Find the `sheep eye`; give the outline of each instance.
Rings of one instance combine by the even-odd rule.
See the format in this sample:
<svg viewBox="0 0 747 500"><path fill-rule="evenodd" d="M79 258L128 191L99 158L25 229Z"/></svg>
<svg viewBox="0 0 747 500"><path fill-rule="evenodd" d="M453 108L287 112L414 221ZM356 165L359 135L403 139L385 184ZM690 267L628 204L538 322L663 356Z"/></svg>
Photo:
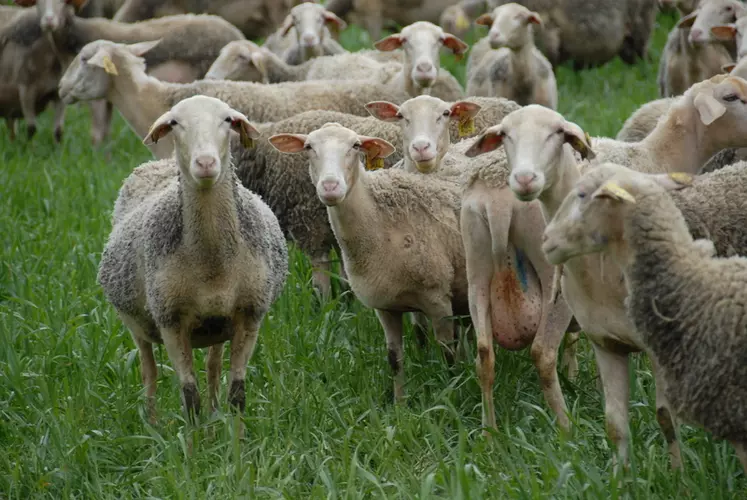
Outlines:
<svg viewBox="0 0 747 500"><path fill-rule="evenodd" d="M731 7L733 6L726 6L724 10L726 12L731 12L733 8Z"/></svg>
<svg viewBox="0 0 747 500"><path fill-rule="evenodd" d="M178 125L178 123L175 119L171 119L173 120L170 120L169 125L170 127L174 127L174 126Z"/></svg>
<svg viewBox="0 0 747 500"><path fill-rule="evenodd" d="M740 98L735 94L729 94L723 97L723 99L724 101L731 102L738 100Z"/></svg>
<svg viewBox="0 0 747 500"><path fill-rule="evenodd" d="M363 145L359 142L357 142L353 145L353 149L358 150L360 150L362 146Z"/></svg>
<svg viewBox="0 0 747 500"><path fill-rule="evenodd" d="M305 144L304 146L304 150L309 151L313 150L312 149L312 146L309 144Z"/></svg>
<svg viewBox="0 0 747 500"><path fill-rule="evenodd" d="M232 124L232 119L229 117L227 117L224 121L227 123Z"/></svg>
<svg viewBox="0 0 747 500"><path fill-rule="evenodd" d="M401 119L403 118L403 114L402 116L401 112L397 112L395 116L396 118Z"/></svg>
<svg viewBox="0 0 747 500"><path fill-rule="evenodd" d="M580 199L584 199L586 195L587 194L581 191L579 192L578 193L578 198Z"/></svg>
<svg viewBox="0 0 747 500"><path fill-rule="evenodd" d="M446 110L443 112L443 116L446 117L450 116L451 112L450 110Z"/></svg>

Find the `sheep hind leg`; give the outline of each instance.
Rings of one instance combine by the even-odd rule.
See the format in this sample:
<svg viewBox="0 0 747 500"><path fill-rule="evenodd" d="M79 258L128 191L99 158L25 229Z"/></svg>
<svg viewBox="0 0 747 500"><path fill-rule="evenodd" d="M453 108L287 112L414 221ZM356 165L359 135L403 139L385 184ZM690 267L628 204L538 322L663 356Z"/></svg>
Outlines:
<svg viewBox="0 0 747 500"><path fill-rule="evenodd" d="M36 112L35 108L36 92L30 87L26 85L19 85L19 98L24 120L26 121L27 133L27 138L30 139L35 135L37 129L36 122Z"/></svg>
<svg viewBox="0 0 747 500"><path fill-rule="evenodd" d="M423 313L417 312L415 313L411 313L410 316L412 323L413 328L418 345L421 349L425 348L428 342L428 319Z"/></svg>
<svg viewBox="0 0 747 500"><path fill-rule="evenodd" d="M149 422L153 426L156 422L156 413L155 398L156 390L157 368L153 352L152 344L146 340L146 332L134 318L120 314L120 318L125 325L131 332L131 336L138 349L141 365L141 372L142 382L145 389L146 399L146 411Z"/></svg>
<svg viewBox="0 0 747 500"><path fill-rule="evenodd" d="M613 463L617 469L618 461L626 468L628 463L629 430L628 426L629 382L628 354L621 354L610 351L594 343L593 345L598 368L602 383L604 395L606 428L608 437L616 449L616 456L613 456Z"/></svg>
<svg viewBox="0 0 747 500"><path fill-rule="evenodd" d="M376 314L385 332L388 354L388 360L393 373L394 395L395 402L399 403L404 401L405 393L404 388L405 378L403 364L404 356L402 328L402 313L380 310L376 309Z"/></svg>
<svg viewBox="0 0 747 500"><path fill-rule="evenodd" d="M57 143L59 143L62 141L63 131L65 112L66 106L64 102L60 100L56 100L54 103L54 138Z"/></svg>
<svg viewBox="0 0 747 500"><path fill-rule="evenodd" d="M331 268L328 254L323 255L316 255L311 258L311 262L313 267L312 274L312 283L314 287L320 294L322 299L325 301L329 300L331 296L331 283L330 272Z"/></svg>
<svg viewBox="0 0 747 500"><path fill-rule="evenodd" d="M209 347L206 364L207 368L208 396L211 414L217 410L219 402L219 389L222 366L222 358L225 343L220 343Z"/></svg>
<svg viewBox="0 0 747 500"><path fill-rule="evenodd" d="M669 407L666 397L666 382L658 376L660 370L655 360L651 358L654 379L655 381L656 418L659 425L666 440L670 459L670 465L673 470L682 469L682 462L681 451L676 431L677 426L676 421Z"/></svg>
<svg viewBox="0 0 747 500"><path fill-rule="evenodd" d="M579 368L578 359L578 342L580 339L580 327L574 318L572 318L571 323L566 330L564 341L564 349L561 361L561 368L566 374L568 380L575 381L578 375Z"/></svg>

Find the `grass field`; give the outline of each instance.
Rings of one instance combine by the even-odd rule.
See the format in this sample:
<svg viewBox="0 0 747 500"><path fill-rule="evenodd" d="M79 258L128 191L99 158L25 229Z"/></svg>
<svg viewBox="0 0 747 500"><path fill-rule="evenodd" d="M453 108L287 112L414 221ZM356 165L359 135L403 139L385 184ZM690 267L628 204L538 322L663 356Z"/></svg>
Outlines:
<svg viewBox="0 0 747 500"><path fill-rule="evenodd" d="M137 349L96 283L97 264L110 227L110 211L123 178L150 154L118 116L110 142L101 151L90 148L88 110L83 106L70 108L62 146L52 143L51 112L44 116L37 138L9 143L6 129L0 130L0 237L0 498L379 498L688 498L719 499L747 497L747 483L731 448L690 427L681 427L686 473L672 474L654 412L654 389L647 361L636 358L631 395L631 470L613 475L593 357L586 339L582 340L579 380L562 384L576 426L570 439L561 439L538 387L538 380L527 352L497 354L495 398L500 429L489 442L480 436L480 390L471 359L448 371L435 345L421 352L408 334L405 366L409 399L405 407L394 407L383 333L373 313L347 296L320 306L311 289L309 261L296 251L292 251L291 274L284 293L267 317L247 376L246 438L240 442L227 412L202 420L192 457L187 455L177 384L163 347L157 348L159 424L152 426L145 420ZM674 18L660 17L651 54L654 62L628 67L617 59L602 68L575 73L565 67L558 69L560 111L594 135L614 135L635 107L657 97L655 80L659 55ZM361 46L361 32L349 29L342 38L349 47ZM205 390L204 351L195 351L201 390ZM463 79L463 68L446 56L443 63Z"/></svg>

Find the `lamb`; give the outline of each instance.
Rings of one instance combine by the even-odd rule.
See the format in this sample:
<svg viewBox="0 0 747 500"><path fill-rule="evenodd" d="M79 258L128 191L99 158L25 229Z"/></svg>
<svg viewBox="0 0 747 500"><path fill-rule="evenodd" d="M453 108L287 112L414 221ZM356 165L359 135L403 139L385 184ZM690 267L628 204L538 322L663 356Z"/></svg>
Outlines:
<svg viewBox="0 0 747 500"><path fill-rule="evenodd" d="M466 100L451 105L430 96L420 96L407 101L398 107L390 103L371 103L367 106L373 114L383 120L401 123L405 149L404 169L409 172L436 173L441 177L457 177L464 188L461 217L462 237L466 251L471 317L478 336L478 377L481 383L483 402L483 424L486 429L496 427L492 391L494 371L493 335L502 347L513 350L532 345L532 356L541 379L546 399L557 416L560 427L566 430L570 427L556 369L557 351L572 318L564 301L552 304L550 298L553 271L538 251L541 233L544 224L538 204L522 204L506 196L506 158L501 151L476 158L470 153L474 141L463 141L450 147L447 120L464 121L479 115L480 107ZM573 377L576 369L574 346L566 350L564 361ZM506 268L496 268L495 262L507 263ZM529 282L528 286L518 285L521 281ZM491 220L500 222L494 226Z"/></svg>
<svg viewBox="0 0 747 500"><path fill-rule="evenodd" d="M332 36L328 27L332 27L335 32L342 30L347 26L345 22L320 4L307 2L299 4L291 9L282 26L266 40L265 47L280 56L283 61L290 65L297 65L316 57L324 55L340 54L348 52Z"/></svg>
<svg viewBox="0 0 747 500"><path fill-rule="evenodd" d="M525 107L508 115L501 124L486 130L477 140L471 153L491 152L503 145L511 167L508 183L518 198L526 201L541 200L548 220L555 216L562 202L580 175L579 166L570 148L576 149L587 161L582 168L607 162L602 156L628 162L630 168L649 173L682 171L694 174L715 150L742 144L747 133L747 111L739 96L745 95L746 82L715 77L720 83L706 81L694 86L683 96L677 99L667 115L657 125L654 132L640 143L617 143L608 139L590 139L578 126L563 119L561 115L544 107L533 105ZM565 262L561 283L563 294L582 328L593 342L605 396L605 415L610 438L616 446L618 456L624 464L628 454L628 353L644 349L624 311L625 292L619 284L619 268L591 257ZM662 392L664 385L657 379L657 417L668 444L672 466L679 467L681 463L680 452L669 408ZM503 142L507 135L512 140Z"/></svg>
<svg viewBox="0 0 747 500"><path fill-rule="evenodd" d="M459 58L469 48L467 44L455 36L445 32L439 27L429 22L420 21L407 26L397 33L380 40L374 44L375 48L384 52L393 51L400 48L404 50L403 65L403 70L392 85L405 89L408 95L412 97L425 93L447 101L454 101L463 97L464 93L460 84L453 75L440 67L439 51L441 47L447 47Z"/></svg>
<svg viewBox="0 0 747 500"><path fill-rule="evenodd" d="M422 311L433 323L434 330L448 360L453 360L454 327L450 317L468 312L464 252L459 233L459 189L456 183L437 178L428 178L395 169L367 172L360 159L364 156L368 169L393 152L394 147L382 139L360 135L336 123L329 123L309 134L276 134L269 141L280 151L287 153L308 152L311 179L320 200L326 205L332 228L340 246L344 264L352 290L364 305L375 309L386 336L389 362L394 375L394 395L397 402L404 400L404 382L402 332L402 314L409 311Z"/></svg>
<svg viewBox="0 0 747 500"><path fill-rule="evenodd" d="M216 98L195 96L180 102L154 122L145 141L157 141L171 132L176 136L176 153L173 160L180 172L159 191L153 193L119 213L103 252L97 279L139 348L150 418L155 419L156 366L152 350L152 343L163 343L180 382L183 408L191 420L200 412L200 398L192 362L192 348L210 347L207 360L209 401L212 411L217 406L223 343L231 340L231 358L228 400L241 413L245 408L245 381L247 364L253 352L262 320L283 289L288 271L288 252L276 217L260 198L240 185L233 170L229 146L229 131L239 132L243 144L257 137L258 133L243 115ZM134 186L125 181L119 198L130 197ZM159 168L157 164L143 164L140 169Z"/></svg>
<svg viewBox="0 0 747 500"><path fill-rule="evenodd" d="M295 82L271 85L252 83L206 80L185 84L166 83L146 75L142 56L158 42L144 42L130 46L101 40L86 45L71 64L60 82L60 95L65 102L106 98L111 100L129 124L136 130L181 99L194 95L202 94L220 98L257 122L276 121L307 110L322 109L366 116L365 102L387 98L401 103L408 97L385 86L363 81L331 81ZM164 141L150 148L158 158L164 158L171 154L173 146Z"/></svg>
<svg viewBox="0 0 747 500"><path fill-rule="evenodd" d="M682 10L682 18L669 34L660 62L657 80L661 97L669 97L683 94L693 84L704 80L722 72L721 66L732 61L732 56L724 45L717 43L712 43L704 39L703 30L699 27L690 28L697 15L697 24L712 23L715 16L726 19L720 10L715 13L714 8L724 0L706 0L704 5L701 1L701 9L686 15ZM677 7L688 9L691 5L683 4ZM725 9L733 9L732 5L727 5Z"/></svg>
<svg viewBox="0 0 747 500"><path fill-rule="evenodd" d="M542 21L538 13L534 12L516 3L508 3L496 8L491 13L480 16L475 23L490 26L489 34L478 42L471 52L467 68L467 83L466 90L468 95L504 97L515 101L521 105L534 103L543 105L555 110L557 106L557 86L551 64L534 45L531 24L542 26Z"/></svg>
<svg viewBox="0 0 747 500"><path fill-rule="evenodd" d="M221 79L239 81L260 81L264 83L279 83L287 81L324 80L371 80L384 84L392 80L402 70L402 64L398 62L380 62L366 55L368 51L316 57L298 65L289 65L275 54L247 40L242 40L229 43L223 49L206 74L206 79Z"/></svg>
<svg viewBox="0 0 747 500"><path fill-rule="evenodd" d="M677 417L702 426L716 437L730 441L747 472L747 420L744 357L747 353L744 338L746 327L743 320L747 299L744 292L747 272L743 231L734 230L745 223L743 210L734 210L743 204L743 190L734 187L745 185L745 164L736 165L695 180L685 175L644 175L613 164L606 164L590 171L580 179L546 230L543 248L549 260L557 264L572 262L574 257L597 253L607 254L623 270L628 294L626 301L627 313L647 350L656 361L667 398ZM735 225L729 230L735 238L738 256L726 257L716 240L700 239L708 236L693 234L692 219L706 224ZM683 205L692 208L691 212L679 211ZM576 193L587 195L582 200ZM691 184L690 188L674 191Z"/></svg>

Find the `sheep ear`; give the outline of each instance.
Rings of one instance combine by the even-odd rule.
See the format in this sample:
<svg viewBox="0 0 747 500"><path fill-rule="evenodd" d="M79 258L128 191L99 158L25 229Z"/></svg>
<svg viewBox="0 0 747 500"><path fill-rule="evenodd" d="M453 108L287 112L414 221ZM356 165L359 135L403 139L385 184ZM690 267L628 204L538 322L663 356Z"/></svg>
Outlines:
<svg viewBox="0 0 747 500"><path fill-rule="evenodd" d="M151 145L155 144L166 135L171 132L172 128L170 124L172 118L171 111L165 113L154 122L145 138L143 140L144 145Z"/></svg>
<svg viewBox="0 0 747 500"><path fill-rule="evenodd" d="M595 191L591 198L604 198L631 203L635 203L636 201L633 195L617 184L611 181L608 181Z"/></svg>
<svg viewBox="0 0 747 500"><path fill-rule="evenodd" d="M114 76L118 75L118 71L115 64L112 60L108 50L101 48L92 56L88 59L87 64L103 68L107 74L114 75Z"/></svg>
<svg viewBox="0 0 747 500"><path fill-rule="evenodd" d="M475 103L467 101L460 101L453 103L450 109L450 119L454 120L458 120L461 122L465 122L475 117L481 111L481 106Z"/></svg>
<svg viewBox="0 0 747 500"><path fill-rule="evenodd" d="M701 121L707 126L709 125L724 114L726 110L725 106L709 94L702 93L695 96L693 103L700 116Z"/></svg>
<svg viewBox="0 0 747 500"><path fill-rule="evenodd" d="M502 131L502 125L498 125L488 129L482 133L474 143L464 154L466 156L471 158L495 150L503 144L504 133Z"/></svg>
<svg viewBox="0 0 747 500"><path fill-rule="evenodd" d="M72 6L76 12L80 11L88 2L88 0L65 0L65 3Z"/></svg>
<svg viewBox="0 0 747 500"><path fill-rule="evenodd" d="M230 115L231 121L231 129L238 133L240 137L240 141L243 147L247 149L254 147L254 140L260 138L260 133L248 120L246 116L241 113L234 110Z"/></svg>
<svg viewBox="0 0 747 500"><path fill-rule="evenodd" d="M484 14L483 14L477 18L474 22L479 25L490 26L493 24L493 18L492 14L488 13Z"/></svg>
<svg viewBox="0 0 747 500"><path fill-rule="evenodd" d="M591 137L580 128L577 124L566 121L563 126L565 141L567 143L573 148L578 151L583 159L594 159L596 156L591 147Z"/></svg>
<svg viewBox="0 0 747 500"><path fill-rule="evenodd" d="M307 135L301 134L276 134L269 138L269 142L279 151L285 153L296 153L301 152L304 150L307 138Z"/></svg>
<svg viewBox="0 0 747 500"><path fill-rule="evenodd" d="M36 0L14 0L14 2L17 6L24 7L28 7L36 5Z"/></svg>
<svg viewBox="0 0 747 500"><path fill-rule="evenodd" d="M265 49L259 49L261 50L252 52L249 56L249 60L257 69L262 75L263 79L265 83L269 83L268 79L268 75L266 67L266 60L267 56L265 53Z"/></svg>
<svg viewBox="0 0 747 500"><path fill-rule="evenodd" d="M347 26L346 22L339 17L333 13L325 10L323 14L324 20L325 20L325 24L332 25L333 29L338 32L344 30Z"/></svg>
<svg viewBox="0 0 747 500"><path fill-rule="evenodd" d="M397 122L402 119L399 115L400 108L395 104L385 101L374 101L365 105L365 107L371 115L382 121L389 122Z"/></svg>
<svg viewBox="0 0 747 500"><path fill-rule="evenodd" d="M457 37L449 33L445 33L442 37L442 41L444 46L450 49L456 56L461 57L469 49L469 45Z"/></svg>
<svg viewBox="0 0 747 500"><path fill-rule="evenodd" d="M387 51L392 51L400 48L403 43L403 37L399 34L393 34L380 40L375 43L374 46L377 50L386 52Z"/></svg>
<svg viewBox="0 0 747 500"><path fill-rule="evenodd" d="M717 38L722 41L728 41L732 40L736 37L737 31L736 27L732 24L727 25L723 25L715 26L711 27L711 33Z"/></svg>
<svg viewBox="0 0 747 500"><path fill-rule="evenodd" d="M679 28L687 28L691 27L694 23L699 12L699 10L697 9L689 14L683 17L677 22L676 27Z"/></svg>
<svg viewBox="0 0 747 500"><path fill-rule="evenodd" d="M543 27L543 23L541 18L539 14L536 12L531 11L527 14L525 19L528 24L535 24L539 26L539 27Z"/></svg>
<svg viewBox="0 0 747 500"><path fill-rule="evenodd" d="M141 57L155 47L160 43L162 39L160 38L156 40L145 41L128 45L128 50L133 54L139 57Z"/></svg>
<svg viewBox="0 0 747 500"><path fill-rule="evenodd" d="M731 73L736 66L736 64L734 63L729 63L721 66L721 70L725 73Z"/></svg>
<svg viewBox="0 0 747 500"><path fill-rule="evenodd" d="M281 35L281 36L285 37L293 26L295 25L294 20L292 16L288 15L285 19L283 24L280 29Z"/></svg>
<svg viewBox="0 0 747 500"><path fill-rule="evenodd" d="M392 144L385 140L376 137L358 136L361 143L361 148L365 151L368 158L370 159L381 158L385 158L391 155L396 149Z"/></svg>
<svg viewBox="0 0 747 500"><path fill-rule="evenodd" d="M659 174L654 174L650 176L662 187L668 191L679 190L692 185L694 180L692 175L682 172L671 172L673 173Z"/></svg>

